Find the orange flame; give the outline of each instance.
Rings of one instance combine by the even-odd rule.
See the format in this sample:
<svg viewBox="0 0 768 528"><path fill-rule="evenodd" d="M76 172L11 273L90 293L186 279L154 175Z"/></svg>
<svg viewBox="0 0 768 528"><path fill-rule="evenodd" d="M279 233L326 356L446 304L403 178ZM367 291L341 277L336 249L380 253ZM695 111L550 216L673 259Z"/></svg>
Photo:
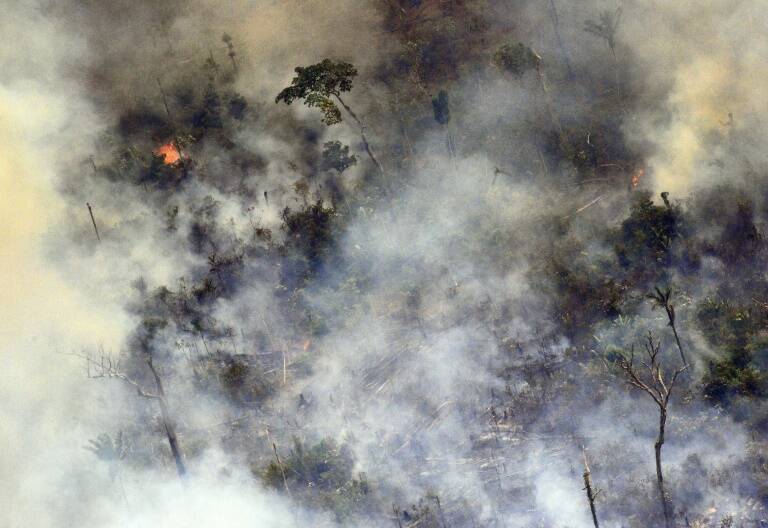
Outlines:
<svg viewBox="0 0 768 528"><path fill-rule="evenodd" d="M302 347L304 351L307 351L311 343L311 341L310 340L306 340L303 345L303 347Z"/></svg>
<svg viewBox="0 0 768 528"><path fill-rule="evenodd" d="M638 184L639 184L641 179L643 176L645 171L643 167L639 167L632 175L631 180L631 186L633 189L637 188Z"/></svg>
<svg viewBox="0 0 768 528"><path fill-rule="evenodd" d="M181 157L179 150L173 142L169 142L160 146L156 149L155 154L164 158L164 163L168 165L172 165L179 161Z"/></svg>

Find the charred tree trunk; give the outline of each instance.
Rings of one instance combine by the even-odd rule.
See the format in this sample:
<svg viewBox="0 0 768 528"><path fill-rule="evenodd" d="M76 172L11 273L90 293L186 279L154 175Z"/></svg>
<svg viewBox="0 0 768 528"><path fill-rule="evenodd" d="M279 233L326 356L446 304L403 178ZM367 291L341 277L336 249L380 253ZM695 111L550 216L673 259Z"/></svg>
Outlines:
<svg viewBox="0 0 768 528"><path fill-rule="evenodd" d="M400 517L400 512L396 505L392 504L394 505L392 507L395 520L398 527L399 528L403 528L402 523Z"/></svg>
<svg viewBox="0 0 768 528"><path fill-rule="evenodd" d="M275 443L273 441L272 445L278 467L280 468L285 490L288 496L292 499L292 495L288 483L286 474L285 469L279 456L277 448Z"/></svg>
<svg viewBox="0 0 768 528"><path fill-rule="evenodd" d="M167 117L173 133L173 140L174 146L179 156L179 161L183 174L187 175L187 168L181 148L181 145L177 130L168 104L166 95L161 83L159 76L156 80L162 97Z"/></svg>
<svg viewBox="0 0 768 528"><path fill-rule="evenodd" d="M100 237L97 226L92 209L92 208L89 203L86 203L94 229L96 237L97 237L97 241L100 242Z"/></svg>
<svg viewBox="0 0 768 528"><path fill-rule="evenodd" d="M443 511L439 497L440 496L434 495L434 499L436 503L439 517L440 525L441 523L441 528L448 528L446 520Z"/></svg>
<svg viewBox="0 0 768 528"><path fill-rule="evenodd" d="M584 465L585 469L583 475L583 479L587 496L589 502L593 523L595 528L600 528L596 511L595 501L597 494L593 489L591 478L591 472L589 468L586 456L584 452Z"/></svg>
<svg viewBox="0 0 768 528"><path fill-rule="evenodd" d="M338 94L333 94L339 102L356 123L359 127L362 141L364 149L371 160L377 168L381 175L388 192L391 191L387 177L383 167L373 152L369 142L365 133L365 126L353 111L343 100Z"/></svg>
<svg viewBox="0 0 768 528"><path fill-rule="evenodd" d="M661 456L661 452L664 442L665 428L667 415L665 407L660 409L659 430L657 439L655 443L655 459L657 478L657 483L665 519L665 524L666 528L672 528L672 522L669 502L665 490L663 475Z"/></svg>
<svg viewBox="0 0 768 528"><path fill-rule="evenodd" d="M680 353L681 359L685 365L689 364L684 353L679 336L674 323L671 323L671 325L678 349Z"/></svg>
<svg viewBox="0 0 768 528"><path fill-rule="evenodd" d="M163 424L179 477L183 480L186 476L186 469L179 446L174 424L170 416L162 381L151 359L149 358L147 362L155 381L158 398Z"/></svg>
<svg viewBox="0 0 768 528"><path fill-rule="evenodd" d="M560 32L558 11L554 0L550 0L550 16L552 21L554 33L558 47L559 48L566 66L568 74L568 79L572 80L574 76L569 52L565 46Z"/></svg>
<svg viewBox="0 0 768 528"><path fill-rule="evenodd" d="M536 72L540 87L544 96L545 105L551 121L557 132L560 148L565 150L566 143L565 136L561 121L549 88L549 84L545 73L543 70L543 66L541 58L537 53L536 56L538 60L536 67Z"/></svg>
<svg viewBox="0 0 768 528"><path fill-rule="evenodd" d="M672 392L679 377L688 367L687 363L676 370L670 379L665 379L660 357L660 342L655 341L649 331L645 344L648 360L642 364L648 374L644 374L634 366L634 349L632 350L629 359L621 359L618 366L626 373L629 384L647 393L654 401L659 409L659 431L654 447L658 489L665 521L666 528L672 528L673 524L671 505L666 493L663 476L661 452L665 439L665 430L668 406ZM663 294L659 291L660 302L668 302L669 292Z"/></svg>

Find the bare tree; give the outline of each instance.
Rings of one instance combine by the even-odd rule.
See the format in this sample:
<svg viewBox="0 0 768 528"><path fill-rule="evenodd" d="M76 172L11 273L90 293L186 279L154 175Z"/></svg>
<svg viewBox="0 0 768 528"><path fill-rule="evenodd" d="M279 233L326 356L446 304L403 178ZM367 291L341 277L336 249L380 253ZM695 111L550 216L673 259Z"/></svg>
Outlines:
<svg viewBox="0 0 768 528"><path fill-rule="evenodd" d="M661 455L662 447L665 441L665 430L669 401L675 385L681 373L688 368L687 363L673 372L671 379L664 372L660 355L660 341L655 341L650 331L643 345L648 359L641 362L642 368L638 368L634 361L634 347L629 359L624 358L619 361L619 365L631 385L647 393L659 407L659 427L658 434L655 444L655 459L658 489L667 528L672 528L672 513L664 485Z"/></svg>
<svg viewBox="0 0 768 528"><path fill-rule="evenodd" d="M156 400L160 408L162 422L179 477L184 480L186 474L186 470L175 429L174 423L170 415L166 396L161 378L154 363L151 352L146 355L146 362L155 383L154 391L147 388L121 370L120 360L114 360L106 354L102 353L97 360L89 355L77 355L85 360L89 378L113 378L121 380L135 389L138 395L144 398Z"/></svg>

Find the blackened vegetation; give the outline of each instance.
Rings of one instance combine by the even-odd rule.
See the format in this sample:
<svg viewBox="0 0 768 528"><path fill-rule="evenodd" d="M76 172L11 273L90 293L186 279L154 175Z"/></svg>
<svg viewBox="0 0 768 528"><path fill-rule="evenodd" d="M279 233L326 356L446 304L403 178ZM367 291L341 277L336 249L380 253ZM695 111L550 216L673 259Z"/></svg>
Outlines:
<svg viewBox="0 0 768 528"><path fill-rule="evenodd" d="M282 284L290 291L302 287L318 277L323 271L325 267L333 263L334 252L336 240L334 236L334 225L335 210L324 205L319 199L316 203L307 206L299 211L293 211L287 207L282 213L282 218L286 235L285 253L287 257L282 269Z"/></svg>
<svg viewBox="0 0 768 528"><path fill-rule="evenodd" d="M631 397L620 372L642 379L629 351L644 343L651 358L650 395L665 391L665 371L678 372L678 400L664 400L660 444L697 440L695 416L722 413L753 432L741 484L758 503L768 505L765 434L768 429L768 256L764 242L766 209L759 195L722 185L689 198L648 191L646 181L634 181L646 153L624 141L625 109L638 101L625 75L632 57L621 52L619 12L596 13L583 29L606 42L610 65L598 58L575 61L561 41L559 54L534 49L520 29L500 26L485 2L424 0L379 2L394 54L383 56L364 82L354 65L334 57L297 67L291 84L277 94L276 102L305 104L321 113L299 118L283 106L247 98L234 89L245 64L234 37L223 36L227 60L204 55L163 80L169 103L165 111L161 93L148 92L138 104L122 109L98 156L92 183L145 202L180 261L178 281L163 285L138 281L128 309L139 321L124 351L126 373L149 384L145 358L150 354L169 387L221 403L239 415L217 436L179 427L180 442L190 462L218 441L249 464L254 478L310 509L329 510L339 522L386 522L400 527L501 526L509 518L530 518L531 526L558 524L534 508L537 491L519 468L551 463L547 457L592 441L582 428L592 412ZM428 419L404 430L385 422L375 451L402 471L374 483L357 470L356 438L328 439L312 430L314 407L350 397L334 385L321 403L303 390L318 363L335 359L321 339L371 319L393 329L375 363L349 375L365 380L365 395L354 393L352 423L372 400L398 407L386 391L421 365L412 358L453 347L471 350L462 378L489 373L473 390L446 398L444 411L430 407L431 386L401 389ZM590 454L593 483L607 491L584 502L611 523L635 527L682 522L681 511L704 524L708 487L722 491L706 461L691 458L679 468L667 460L659 498L651 485L621 482L627 473L641 474L650 460L616 460L628 433L617 424L614 451ZM150 408L141 408L142 427L125 425L125 434L97 438L92 447L99 456L145 467L165 455ZM349 249L350 226L391 227L404 254L379 278L375 239ZM448 414L467 431L460 462L429 446L429 431ZM422 171L440 171L440 184L470 181L459 200L442 205L440 192L412 201L409 190L421 186ZM423 144L448 133L450 159L485 165L467 173L431 166ZM467 217L466 233L446 235L434 217ZM361 143L345 145L335 135L343 122L359 127ZM465 488L440 475L472 472L471 484ZM513 116L499 111L501 96L520 101ZM253 137L281 143L272 160ZM354 84L365 118L344 101ZM171 164L157 151L174 144L182 159ZM525 220L493 217L501 202ZM535 440L545 447L531 461L523 444ZM102 246L127 242L107 231ZM116 217L132 216L114 195ZM417 248L419 244L440 246L437 256ZM452 332L473 334L462 345ZM452 357L429 368L449 369ZM525 183L531 196L516 192Z"/></svg>

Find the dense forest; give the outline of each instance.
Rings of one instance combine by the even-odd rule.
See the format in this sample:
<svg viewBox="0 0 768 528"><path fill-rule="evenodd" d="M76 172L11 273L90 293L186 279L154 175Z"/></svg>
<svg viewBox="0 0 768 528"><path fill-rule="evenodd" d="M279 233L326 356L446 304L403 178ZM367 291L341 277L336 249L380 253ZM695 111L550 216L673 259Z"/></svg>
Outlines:
<svg viewBox="0 0 768 528"><path fill-rule="evenodd" d="M58 526L233 526L442 528L485 527L768 527L768 166L765 152L765 15L758 1L709 2L516 0L422 0L257 2L82 0L44 4L40 14L78 32L83 51L65 63L87 109L71 109L86 126L78 143L56 145L55 184L64 212L44 239L46 255L62 277L95 299L121 307L125 336L116 348L94 341L58 352L51 361L77 367L67 376L90 395L80 450L86 465L61 470L61 492L68 506L52 498L38 507L57 511Z"/></svg>

